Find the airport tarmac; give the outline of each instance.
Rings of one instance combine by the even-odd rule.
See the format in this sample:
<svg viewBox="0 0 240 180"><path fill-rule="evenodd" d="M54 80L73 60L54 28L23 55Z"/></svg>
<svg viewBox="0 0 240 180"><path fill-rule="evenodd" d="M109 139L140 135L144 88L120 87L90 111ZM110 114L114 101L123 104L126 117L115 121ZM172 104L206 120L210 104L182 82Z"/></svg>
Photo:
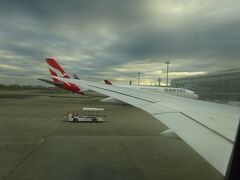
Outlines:
<svg viewBox="0 0 240 180"><path fill-rule="evenodd" d="M36 180L56 179L105 180L136 180L175 180L173 179L182 180L207 180L224 179L222 175L189 146L183 141L160 135L161 132L167 129L162 123L146 113L132 106L116 105L100 102L98 101L103 97L88 97L71 94L56 94L45 91L0 91L0 179L19 179L23 180L27 179ZM66 122L66 116L69 111L78 111L83 107L97 107L104 108L107 117L107 121L103 123L76 123Z"/></svg>

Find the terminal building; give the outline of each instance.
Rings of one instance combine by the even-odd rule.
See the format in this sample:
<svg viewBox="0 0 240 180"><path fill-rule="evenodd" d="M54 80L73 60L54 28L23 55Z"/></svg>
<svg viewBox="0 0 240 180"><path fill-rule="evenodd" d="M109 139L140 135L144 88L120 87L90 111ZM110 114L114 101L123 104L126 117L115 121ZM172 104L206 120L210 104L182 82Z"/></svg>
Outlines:
<svg viewBox="0 0 240 180"><path fill-rule="evenodd" d="M214 100L233 101L240 101L240 69L229 69L231 70L220 71L213 73L209 73L207 74L188 77L179 78L175 79L172 79L171 84L172 87L178 87L185 88L191 90L195 92L199 95L200 99Z"/></svg>

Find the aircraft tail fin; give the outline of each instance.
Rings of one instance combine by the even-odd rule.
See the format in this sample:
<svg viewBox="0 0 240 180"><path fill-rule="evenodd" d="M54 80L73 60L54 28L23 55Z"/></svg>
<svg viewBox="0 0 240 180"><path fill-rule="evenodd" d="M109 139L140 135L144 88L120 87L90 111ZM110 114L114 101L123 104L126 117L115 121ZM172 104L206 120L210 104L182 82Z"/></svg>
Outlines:
<svg viewBox="0 0 240 180"><path fill-rule="evenodd" d="M79 81L79 77L75 74L73 74L74 79L78 79Z"/></svg>
<svg viewBox="0 0 240 180"><path fill-rule="evenodd" d="M109 85L113 85L112 84L109 80L104 80L105 84Z"/></svg>
<svg viewBox="0 0 240 180"><path fill-rule="evenodd" d="M54 72L56 75L57 73L52 70L52 68L60 72L61 74L61 76L62 78L66 78L70 79L70 77L58 63L57 63L55 59L51 58L46 58L46 61L51 68L49 68L50 70L51 75L53 76ZM53 71L53 75L52 73ZM54 76L56 76L55 74Z"/></svg>

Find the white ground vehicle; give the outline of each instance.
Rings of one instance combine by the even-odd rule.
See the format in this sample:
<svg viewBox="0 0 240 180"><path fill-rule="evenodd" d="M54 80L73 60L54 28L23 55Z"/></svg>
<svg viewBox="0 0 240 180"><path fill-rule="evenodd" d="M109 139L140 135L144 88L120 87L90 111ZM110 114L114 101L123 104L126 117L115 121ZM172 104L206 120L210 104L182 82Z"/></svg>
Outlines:
<svg viewBox="0 0 240 180"><path fill-rule="evenodd" d="M75 122L90 121L90 122L105 121L105 115L103 115L103 113L104 109L102 108L83 108L81 113L69 113L68 117L68 121Z"/></svg>

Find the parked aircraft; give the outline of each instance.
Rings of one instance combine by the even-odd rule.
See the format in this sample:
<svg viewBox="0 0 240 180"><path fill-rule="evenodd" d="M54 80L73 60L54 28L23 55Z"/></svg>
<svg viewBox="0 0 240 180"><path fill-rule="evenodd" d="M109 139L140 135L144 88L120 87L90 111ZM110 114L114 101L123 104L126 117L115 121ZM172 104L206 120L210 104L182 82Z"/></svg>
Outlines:
<svg viewBox="0 0 240 180"><path fill-rule="evenodd" d="M155 93L159 93L164 94L177 96L189 98L193 99L197 99L198 97L199 96L195 93L193 91L182 88L163 87L146 86L138 85L140 86L134 85L125 85L113 84L115 85L113 86L124 87L135 89L143 90L149 92ZM104 80L105 84L112 85L113 85L109 80Z"/></svg>
<svg viewBox="0 0 240 180"><path fill-rule="evenodd" d="M165 94L178 96L195 99L199 96L192 91L185 89L181 88L161 87L138 86L122 85L116 85L114 86L126 87L134 89L138 89L152 92ZM40 80L57 86L66 90L70 91L74 93L85 94L91 94L92 93L88 93L89 90L81 88L75 84L71 83L71 84L60 81L53 77L53 82L43 79L38 79ZM55 59L51 58L47 58L46 61L49 67L50 74L53 76L58 76L64 78L70 79L71 78L69 74L65 72L65 70L57 63ZM107 98L102 101L107 102L116 103L120 103L120 102L114 99L114 100L110 98ZM104 80L105 84L113 85L112 84L109 80ZM74 79L79 79L78 75L73 74Z"/></svg>
<svg viewBox="0 0 240 180"><path fill-rule="evenodd" d="M76 85L77 84L62 81L56 78L58 75L59 73L59 77L65 78L67 79L71 79L70 75L65 72L63 68L54 60L56 59L48 58L47 57L46 61L49 67L49 71L52 77L52 81L45 79L38 79L49 84L51 84L66 90L71 92L74 93L85 95L84 91L85 90ZM77 75L73 74L74 79L79 79Z"/></svg>

